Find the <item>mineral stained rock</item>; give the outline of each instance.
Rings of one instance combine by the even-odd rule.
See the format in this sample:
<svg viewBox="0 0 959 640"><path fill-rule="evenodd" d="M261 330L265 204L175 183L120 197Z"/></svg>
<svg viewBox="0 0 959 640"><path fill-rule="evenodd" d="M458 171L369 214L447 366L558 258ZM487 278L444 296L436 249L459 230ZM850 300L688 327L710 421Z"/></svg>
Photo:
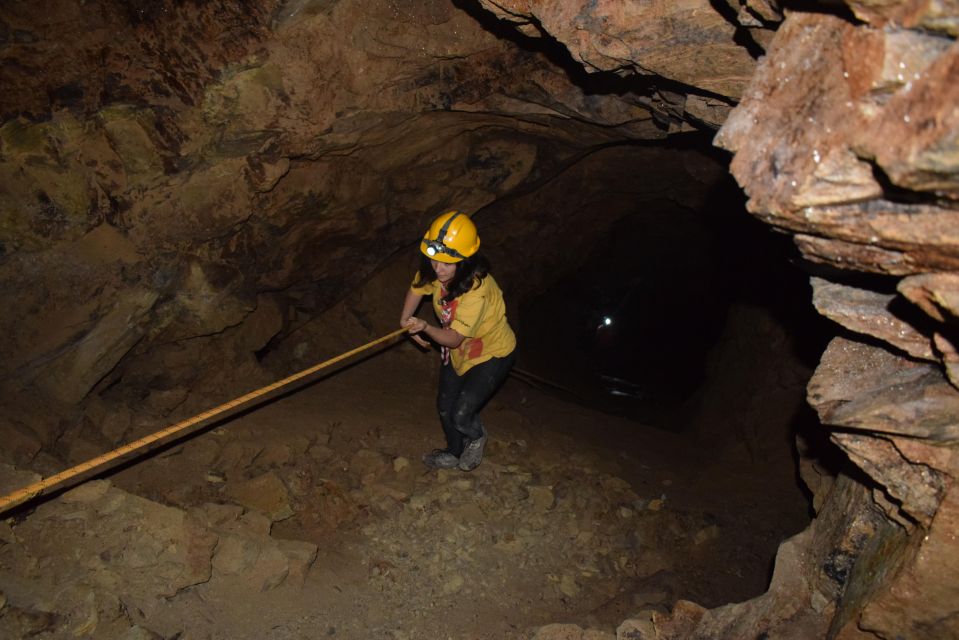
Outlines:
<svg viewBox="0 0 959 640"><path fill-rule="evenodd" d="M942 577L959 553L955 539L942 534L955 518L955 497L957 421L955 301L959 295L959 230L957 70L956 11L952 5L921 1L897 3L849 2L861 24L836 16L790 12L774 37L742 99L716 137L716 144L735 153L730 169L749 196L748 210L763 221L792 233L804 258L826 266L812 281L816 309L863 339L833 339L808 386L808 398L826 428L839 428L830 437L869 479L856 500L841 508L870 524L870 544L855 536L846 544L824 523L835 516L828 500L845 485L825 482L817 496L818 518L811 528L821 534L815 548L836 548L823 565L810 562L796 568L812 581L819 565L838 581L833 591L818 591L830 605L818 609L829 619L828 638L890 637L933 638L959 636L956 618L957 593L952 581ZM706 617L696 628L695 637L721 637ZM743 624L756 619L745 603L737 614ZM772 627L791 634L795 623L782 621Z"/></svg>
<svg viewBox="0 0 959 640"><path fill-rule="evenodd" d="M739 98L756 64L748 50L735 42L736 26L714 9L714 4L703 0L689 0L677 3L664 0L640 3L602 2L534 2L527 0L498 1L482 0L484 7L508 21L533 27L525 29L524 33L535 33L539 28L564 44L579 62L590 69L629 73L652 74L734 100Z"/></svg>

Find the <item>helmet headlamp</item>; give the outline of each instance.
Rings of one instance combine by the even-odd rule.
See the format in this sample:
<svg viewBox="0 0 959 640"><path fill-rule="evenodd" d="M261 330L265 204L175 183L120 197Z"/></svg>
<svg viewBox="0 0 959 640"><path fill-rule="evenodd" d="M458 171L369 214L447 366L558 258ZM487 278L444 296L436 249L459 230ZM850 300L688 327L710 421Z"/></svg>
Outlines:
<svg viewBox="0 0 959 640"><path fill-rule="evenodd" d="M432 258L438 254L445 254L462 260L465 256L461 255L458 251L447 246L438 240L424 240L426 255Z"/></svg>
<svg viewBox="0 0 959 640"><path fill-rule="evenodd" d="M421 252L431 260L449 263L455 263L474 255L479 248L480 240L475 226L468 216L460 212L454 210L441 215L434 220L425 234L420 245Z"/></svg>

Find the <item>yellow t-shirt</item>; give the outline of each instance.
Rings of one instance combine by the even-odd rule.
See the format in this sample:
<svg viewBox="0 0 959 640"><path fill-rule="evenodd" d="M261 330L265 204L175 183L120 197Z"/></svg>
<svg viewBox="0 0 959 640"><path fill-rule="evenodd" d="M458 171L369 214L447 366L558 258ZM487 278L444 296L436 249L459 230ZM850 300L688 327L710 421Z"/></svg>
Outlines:
<svg viewBox="0 0 959 640"><path fill-rule="evenodd" d="M421 287L411 286L413 292L422 295L431 295L433 307L444 328L450 328L465 337L459 347L449 350L452 365L457 375L463 375L472 367L495 357L505 357L514 350L516 343L515 336L507 321L505 304L501 290L491 275L487 275L477 286L456 298L447 305L441 304L445 293L439 282L435 280Z"/></svg>

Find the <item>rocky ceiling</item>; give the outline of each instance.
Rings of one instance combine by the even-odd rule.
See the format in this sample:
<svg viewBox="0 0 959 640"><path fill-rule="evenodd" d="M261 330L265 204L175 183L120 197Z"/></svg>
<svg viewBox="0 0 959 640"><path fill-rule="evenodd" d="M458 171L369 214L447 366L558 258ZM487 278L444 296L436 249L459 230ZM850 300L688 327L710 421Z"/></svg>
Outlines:
<svg viewBox="0 0 959 640"><path fill-rule="evenodd" d="M715 144L731 153L731 171L747 194L749 212L793 237L801 253L821 271L813 281L816 308L846 328L827 350L809 388L809 400L858 471L829 476L807 458L801 467L820 511L811 528L782 546L769 592L753 601L708 611L686 602L629 638L737 637L940 638L959 636L957 440L959 436L959 234L959 5L950 0L863 1L786 3L773 0L596 1L384 0L47 0L7 0L0 8L0 280L7 302L0 318L4 340L0 380L9 403L38 401L66 413L118 379L145 385L194 385L213 370L250 381L263 376L254 356L299 314L319 314L405 250L434 212L454 206L470 211L529 190L599 149L716 128ZM519 242L547 228L564 235L561 211L540 210L509 229ZM12 444L35 426L25 419L4 426ZM7 462L25 464L13 444L2 452Z"/></svg>

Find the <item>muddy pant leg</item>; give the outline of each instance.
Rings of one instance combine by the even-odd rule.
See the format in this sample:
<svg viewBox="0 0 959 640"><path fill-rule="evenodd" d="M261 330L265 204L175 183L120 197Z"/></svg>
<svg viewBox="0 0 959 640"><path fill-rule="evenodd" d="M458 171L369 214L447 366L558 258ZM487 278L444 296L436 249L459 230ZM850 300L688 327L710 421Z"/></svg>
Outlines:
<svg viewBox="0 0 959 640"><path fill-rule="evenodd" d="M471 368L462 378L462 385L452 405L450 420L453 428L461 434L460 454L463 442L480 439L483 434L483 427L479 417L480 411L504 380L513 364L515 357L511 354L503 358L495 358Z"/></svg>
<svg viewBox="0 0 959 640"><path fill-rule="evenodd" d="M457 376L451 364L447 363L442 365L440 372L439 379L437 402L437 408L447 444L447 450L457 457L461 456L464 447L463 436L454 426L452 417L455 404L465 382L465 377Z"/></svg>

